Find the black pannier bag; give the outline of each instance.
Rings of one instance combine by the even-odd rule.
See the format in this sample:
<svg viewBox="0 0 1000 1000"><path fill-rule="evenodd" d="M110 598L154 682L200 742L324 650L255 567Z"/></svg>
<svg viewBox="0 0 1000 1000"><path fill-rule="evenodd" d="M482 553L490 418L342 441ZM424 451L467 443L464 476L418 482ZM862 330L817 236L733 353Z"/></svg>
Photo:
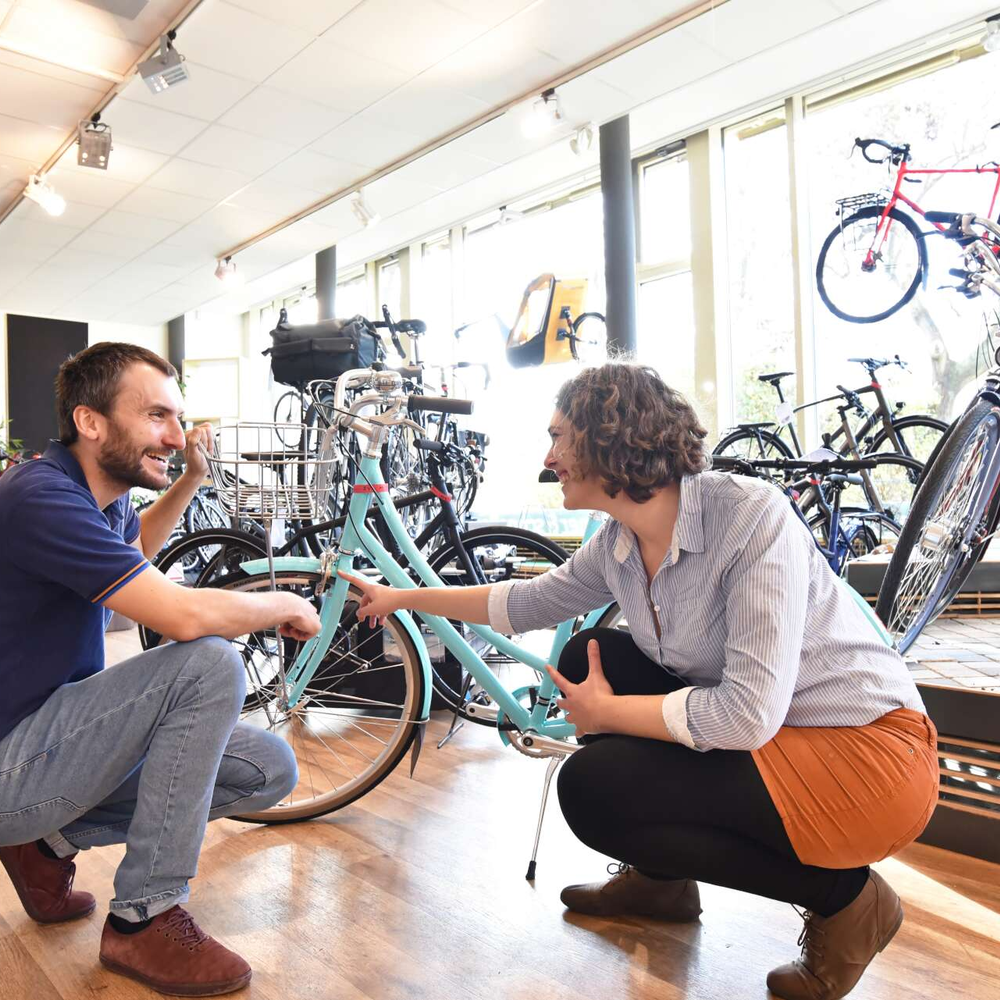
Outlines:
<svg viewBox="0 0 1000 1000"><path fill-rule="evenodd" d="M282 308L277 326L271 331L272 347L261 353L270 356L270 365L274 380L301 389L308 382L317 379L335 379L349 370L369 367L377 360L378 334L369 321L360 315L347 319L324 320L313 324L293 326L287 321L287 311Z"/></svg>

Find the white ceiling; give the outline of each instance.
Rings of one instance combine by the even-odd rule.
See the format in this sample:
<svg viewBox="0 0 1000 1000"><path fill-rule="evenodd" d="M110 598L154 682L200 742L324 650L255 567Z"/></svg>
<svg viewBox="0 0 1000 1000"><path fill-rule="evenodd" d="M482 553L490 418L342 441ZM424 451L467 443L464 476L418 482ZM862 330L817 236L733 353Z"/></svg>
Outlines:
<svg viewBox="0 0 1000 1000"><path fill-rule="evenodd" d="M179 31L175 47L188 58L191 80L154 97L138 78L126 83L102 115L115 134L109 171L77 167L72 146L48 177L69 203L65 215L52 220L32 202L22 201L0 226L0 310L83 319L156 324L220 296L213 273L215 256L547 83L596 55L692 6L691 0L295 0L205 0ZM558 88L569 122L604 121L631 110L633 144L637 147L811 81L899 45L995 10L982 0L950 0L949 4L913 4L906 0L730 0L718 9L641 45ZM585 168L570 152L564 136L525 140L515 112L501 116L366 186L366 197L385 221L363 232L344 198L237 255L237 264L252 284L230 302L251 300L309 273L309 254L336 242L341 262L359 260ZM0 212L111 85L0 49ZM22 44L76 37L73 60L123 73L153 41L181 4L153 0L137 22L126 22L71 0L0 0L0 46L17 30Z"/></svg>

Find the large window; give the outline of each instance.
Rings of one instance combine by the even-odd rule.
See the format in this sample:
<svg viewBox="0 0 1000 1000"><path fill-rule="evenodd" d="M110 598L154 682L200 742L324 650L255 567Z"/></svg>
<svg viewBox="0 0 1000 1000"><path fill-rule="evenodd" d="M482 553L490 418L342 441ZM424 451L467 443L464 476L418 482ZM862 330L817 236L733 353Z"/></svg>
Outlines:
<svg viewBox="0 0 1000 1000"><path fill-rule="evenodd" d="M420 345L422 359L436 365L451 365L454 360L454 329L452 299L452 270L451 243L448 234L423 243L417 282L410 295L414 304L413 313L427 324L427 331Z"/></svg>
<svg viewBox="0 0 1000 1000"><path fill-rule="evenodd" d="M758 381L759 374L795 370L794 314L788 148L788 139L783 110L777 110L723 131L726 205L726 245L728 261L732 411L737 420L774 420L777 398L771 387ZM782 386L786 399L795 399L795 378L785 380Z"/></svg>
<svg viewBox="0 0 1000 1000"><path fill-rule="evenodd" d="M639 247L637 321L637 355L639 360L655 368L666 382L695 401L695 332L692 291L690 181L688 160L682 144L656 153L639 164Z"/></svg>
<svg viewBox="0 0 1000 1000"><path fill-rule="evenodd" d="M343 280L339 280L336 288L335 309L338 318L348 318L357 315L367 316L369 308L366 273L363 269L358 272L346 276Z"/></svg>
<svg viewBox="0 0 1000 1000"><path fill-rule="evenodd" d="M522 523L555 533L580 533L585 515L562 511L559 487L536 483L548 445L547 431L558 387L578 370L574 363L515 369L504 359L505 327L513 323L525 287L543 272L560 278L587 278L587 310L605 311L602 202L599 190L592 188L554 199L522 213L509 210L502 225L493 217L465 237L465 312L459 323L472 323L456 345L457 359L489 363L490 389L479 396L469 425L491 435L486 477L475 506L481 518Z"/></svg>
<svg viewBox="0 0 1000 1000"><path fill-rule="evenodd" d="M997 157L997 141L989 126L997 117L994 94L981 84L990 64L984 59L970 59L850 100L814 104L807 120L810 181L810 220L814 258L827 234L838 222L836 200L850 195L891 190L896 169L867 163L853 147L855 135L912 144L912 167L974 166ZM982 299L969 300L954 291L936 287L958 283L947 271L962 265L955 245L937 237L925 240L930 260L929 280L908 305L883 321L863 325L846 322L834 316L817 296L814 304L817 370L822 374L821 390L840 383L857 387L865 382L863 370L847 358L900 355L910 367L905 374L895 367L878 373L891 398L906 400L906 412L931 412L949 420L964 404L975 386L977 346L984 336L984 316L994 305ZM959 174L923 177L922 183L904 184L905 193L925 209L987 213L995 175ZM906 208L924 231L931 227Z"/></svg>

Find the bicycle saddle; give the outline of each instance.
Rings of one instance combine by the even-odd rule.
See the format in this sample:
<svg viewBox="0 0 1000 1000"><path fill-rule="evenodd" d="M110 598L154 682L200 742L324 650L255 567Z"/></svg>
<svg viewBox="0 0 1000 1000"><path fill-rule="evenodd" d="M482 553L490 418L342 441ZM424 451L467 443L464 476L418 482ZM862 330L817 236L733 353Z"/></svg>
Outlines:
<svg viewBox="0 0 1000 1000"><path fill-rule="evenodd" d="M406 333L412 337L418 337L424 334L427 328L424 321L417 319L404 319L395 321L395 326L397 331Z"/></svg>
<svg viewBox="0 0 1000 1000"><path fill-rule="evenodd" d="M771 373L759 375L758 378L759 381L769 383L776 386L778 382L785 377L796 374L790 370L785 372Z"/></svg>

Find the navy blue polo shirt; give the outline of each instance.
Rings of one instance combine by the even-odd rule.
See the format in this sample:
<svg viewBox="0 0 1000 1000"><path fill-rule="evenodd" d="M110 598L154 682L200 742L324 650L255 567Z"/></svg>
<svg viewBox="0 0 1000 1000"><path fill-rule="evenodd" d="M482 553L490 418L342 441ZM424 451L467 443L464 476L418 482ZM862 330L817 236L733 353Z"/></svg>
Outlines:
<svg viewBox="0 0 1000 1000"><path fill-rule="evenodd" d="M127 493L101 511L76 458L64 445L52 441L42 458L14 467L0 476L0 691L0 739L40 707L58 687L93 675L104 668L104 630L111 613L102 603L150 564L133 544L140 534L140 525Z"/></svg>

